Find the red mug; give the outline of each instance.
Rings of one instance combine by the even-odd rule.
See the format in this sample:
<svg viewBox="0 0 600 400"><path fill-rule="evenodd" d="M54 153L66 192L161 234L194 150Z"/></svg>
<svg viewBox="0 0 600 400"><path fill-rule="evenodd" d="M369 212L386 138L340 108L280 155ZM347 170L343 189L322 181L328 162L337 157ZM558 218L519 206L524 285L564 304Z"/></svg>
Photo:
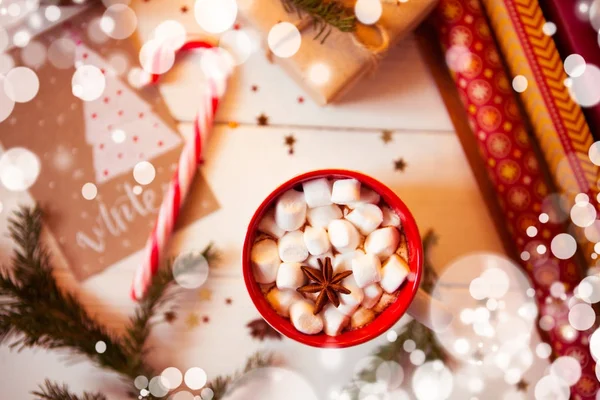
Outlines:
<svg viewBox="0 0 600 400"><path fill-rule="evenodd" d="M440 326L438 318L446 319L441 325L447 326L452 317L440 304L418 287L423 273L423 251L421 239L415 220L405 203L387 186L369 176L354 171L344 170L328 169L309 172L290 179L272 192L260 205L250 221L245 239L242 257L242 267L246 287L255 306L261 315L272 327L285 336L307 345L324 348L343 348L357 345L368 341L386 332L407 312L426 326L433 328L431 317L431 308L435 306L436 327ZM279 315L267 301L259 285L254 278L250 255L258 230L258 225L264 215L274 204L277 198L288 190L299 187L303 182L318 178L341 179L354 178L380 195L382 200L400 217L407 243L409 257L408 264L414 278L406 281L400 289L397 299L382 312L369 324L362 328L344 332L337 336L329 336L323 333L312 335L303 334L294 327L290 320Z"/></svg>

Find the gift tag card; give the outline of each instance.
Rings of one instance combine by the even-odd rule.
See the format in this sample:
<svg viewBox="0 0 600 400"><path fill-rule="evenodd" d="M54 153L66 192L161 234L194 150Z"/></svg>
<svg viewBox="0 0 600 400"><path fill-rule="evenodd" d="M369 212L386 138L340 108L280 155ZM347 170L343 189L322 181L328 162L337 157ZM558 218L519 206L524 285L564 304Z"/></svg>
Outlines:
<svg viewBox="0 0 600 400"><path fill-rule="evenodd" d="M5 149L24 148L40 160L40 174L29 189L32 195L46 210L48 227L57 238L76 277L84 280L143 247L152 228L164 193L173 175L184 142L156 87L140 87L130 84L129 71L139 71L137 52L129 40L113 40L94 27L103 8L96 8L72 18L68 23L52 29L34 40L25 48L12 50L11 55L17 66L24 65L36 73L40 89L31 101L15 104L13 111L3 123L0 142ZM216 210L218 205L212 192L202 175L198 174L192 188L193 198L187 203L202 204L183 211L177 227L183 226ZM40 51L34 67L30 47Z"/></svg>

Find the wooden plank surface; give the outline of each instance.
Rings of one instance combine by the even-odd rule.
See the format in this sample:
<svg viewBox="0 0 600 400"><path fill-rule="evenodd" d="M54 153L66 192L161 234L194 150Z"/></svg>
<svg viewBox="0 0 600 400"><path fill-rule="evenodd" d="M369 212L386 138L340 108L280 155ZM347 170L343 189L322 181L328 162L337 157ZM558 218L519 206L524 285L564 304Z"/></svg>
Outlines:
<svg viewBox="0 0 600 400"><path fill-rule="evenodd" d="M152 340L155 347L151 360L157 370L174 364L182 369L193 366L204 367L210 378L237 368L246 356L259 348L271 348L282 353L288 361L313 386L321 399L326 399L351 378L355 365L377 345L386 341L383 337L362 346L341 351L326 351L309 348L290 341L262 344L250 339L244 324L258 316L246 293L240 273L240 253L247 222L260 201L283 180L312 169L333 167L359 170L375 177L396 190L413 211L422 231L433 227L441 238L431 260L439 273L455 258L476 251L502 252L502 246L444 106L416 48L414 38L410 37L391 52L374 75L359 84L341 104L319 108L280 70L266 61L262 51L258 51L236 73L218 116L219 123L208 145L206 162L202 169L221 206L219 211L191 225L173 238L170 254L202 247L213 240L224 255L220 266L212 271L205 287L212 293L211 301L200 301L195 291L180 298L179 319L172 325L160 325L154 332ZM3 397L23 400L46 377L70 384L75 391L102 389L112 399L119 399L115 376L97 370L86 361L66 367L61 353L29 350L17 355L5 346L0 346L0 368L3 372ZM134 306L128 295L133 272L142 255L136 253L116 264L101 274L71 288L78 291L90 312L118 332ZM189 136L201 84L197 56L189 56L162 79L160 89L173 114L180 120L182 135ZM191 13L182 16L165 2L145 2L134 0L132 4L138 14L139 41L147 38L159 21L176 17L192 32L199 31ZM9 193L0 186L0 245L2 261L7 261L11 244L6 237L6 221L17 203L31 201L25 193ZM208 322L192 328L185 322L188 316L208 317ZM284 141L291 134L295 139L294 154L290 155ZM256 117L262 113L269 118L269 126L256 126ZM384 143L381 136L382 129L392 129L390 142ZM407 164L404 171L396 170L394 162L401 159ZM497 382L485 389L505 388L505 384ZM457 282L455 290L464 290L465 282ZM464 392L458 390L453 398L464 399ZM240 125L233 129L232 121Z"/></svg>

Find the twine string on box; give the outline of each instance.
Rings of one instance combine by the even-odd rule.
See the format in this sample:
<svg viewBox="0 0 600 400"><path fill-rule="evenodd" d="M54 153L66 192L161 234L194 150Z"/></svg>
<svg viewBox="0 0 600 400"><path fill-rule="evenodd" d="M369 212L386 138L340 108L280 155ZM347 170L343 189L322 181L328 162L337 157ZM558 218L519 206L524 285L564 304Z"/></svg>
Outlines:
<svg viewBox="0 0 600 400"><path fill-rule="evenodd" d="M341 28L327 19L322 18L318 18L306 12L303 14L300 8L293 9L288 2L283 2L285 10L289 13L296 11L299 18L294 24L301 34L305 32L310 28L318 30L315 40L319 39L327 28L320 25L325 24L329 24L330 28L320 41L322 45L330 34L332 29L335 27L341 31L352 35L353 43L366 50L370 53L369 66L369 70L371 73L377 69L381 59L381 55L387 51L390 45L390 36L388 31L380 22L370 25L364 24L353 18L350 26ZM350 0L350 3L337 0L335 3L347 10L353 10L356 0ZM270 63L274 63L274 54L270 47L266 49L266 58ZM293 31L282 37L273 47L276 47L288 40L293 33ZM379 37L379 41L375 42L368 37L368 31L376 31ZM380 0L384 3L389 3L391 0ZM328 4L330 1L322 1L323 4Z"/></svg>

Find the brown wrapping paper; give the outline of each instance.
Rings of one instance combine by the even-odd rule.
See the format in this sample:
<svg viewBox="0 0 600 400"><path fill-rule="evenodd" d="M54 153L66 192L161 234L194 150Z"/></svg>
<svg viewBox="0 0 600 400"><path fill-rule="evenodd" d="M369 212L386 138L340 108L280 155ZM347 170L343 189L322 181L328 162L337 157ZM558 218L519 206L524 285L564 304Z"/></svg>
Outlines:
<svg viewBox="0 0 600 400"><path fill-rule="evenodd" d="M137 61L138 52L131 40L115 40L88 27L98 25L105 7L97 5L35 38L35 42L47 50L48 58L34 69L41 85L34 100L17 104L9 117L0 124L0 144L6 149L25 147L40 159L41 173L29 191L45 212L45 223L60 245L74 275L79 280L84 280L143 248L154 224L164 191L173 175L184 141L177 131L177 123L170 114L156 87L137 88L129 84L128 73ZM177 223L177 228L182 228L218 209L218 203L202 173L198 173ZM72 94L72 87L75 61L100 68L104 71L106 86L95 101L83 101ZM143 187L134 180L133 167L140 161L149 161L155 168L155 178ZM24 50L16 48L9 53L17 65L28 65ZM93 184L98 190L93 199L83 198L82 191L85 184ZM126 135L120 144L112 138L112 131L120 128ZM135 193L136 185L141 192Z"/></svg>
<svg viewBox="0 0 600 400"><path fill-rule="evenodd" d="M360 79L375 69L382 54L377 55L354 38L355 33L345 33L334 28L324 44L314 38L318 32L310 25L302 33L302 43L297 53L289 58L279 58L273 54L273 60L284 68L307 92L316 102L323 105L337 100ZM378 24L386 30L390 41L388 48L395 44L418 25L436 5L437 0L412 0L405 2L382 1L383 12ZM245 20L261 32L265 42L270 29L276 24L283 21L298 24L300 19L296 13L288 13L280 0L254 0L244 12ZM329 78L324 84L317 84L310 79L309 71L317 62L324 65L330 70Z"/></svg>

